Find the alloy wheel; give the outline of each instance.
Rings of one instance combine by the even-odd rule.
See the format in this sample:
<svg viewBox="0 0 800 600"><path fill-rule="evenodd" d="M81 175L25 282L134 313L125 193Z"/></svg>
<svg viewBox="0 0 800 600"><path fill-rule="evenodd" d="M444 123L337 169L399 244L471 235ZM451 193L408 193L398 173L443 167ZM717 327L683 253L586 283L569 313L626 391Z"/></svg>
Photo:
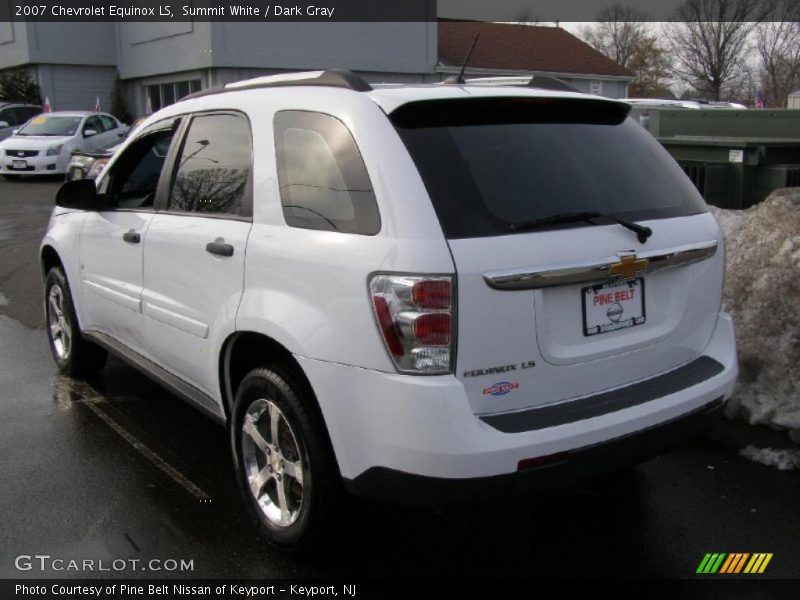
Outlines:
<svg viewBox="0 0 800 600"><path fill-rule="evenodd" d="M301 451L296 435L284 414L273 400L262 398L253 401L247 409L242 425L241 449L244 471L250 491L264 517L274 526L284 528L291 526L300 518L303 501L305 475Z"/></svg>
<svg viewBox="0 0 800 600"><path fill-rule="evenodd" d="M66 305L64 292L61 287L57 285L53 285L50 290L48 296L48 319L49 329L53 347L57 358L62 361L68 359L70 353L72 342L72 329L65 315L66 309Z"/></svg>

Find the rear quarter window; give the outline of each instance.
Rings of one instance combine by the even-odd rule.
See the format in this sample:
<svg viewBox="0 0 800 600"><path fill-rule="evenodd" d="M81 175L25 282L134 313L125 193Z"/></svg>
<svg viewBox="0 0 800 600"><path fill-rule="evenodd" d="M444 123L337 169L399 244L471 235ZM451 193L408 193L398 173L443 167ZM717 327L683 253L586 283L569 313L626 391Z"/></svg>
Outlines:
<svg viewBox="0 0 800 600"><path fill-rule="evenodd" d="M300 228L370 235L378 234L380 228L380 216L371 182L359 150L350 132L342 122L332 116L320 113L303 111L282 111L275 114L274 131L279 185L284 217L288 225Z"/></svg>

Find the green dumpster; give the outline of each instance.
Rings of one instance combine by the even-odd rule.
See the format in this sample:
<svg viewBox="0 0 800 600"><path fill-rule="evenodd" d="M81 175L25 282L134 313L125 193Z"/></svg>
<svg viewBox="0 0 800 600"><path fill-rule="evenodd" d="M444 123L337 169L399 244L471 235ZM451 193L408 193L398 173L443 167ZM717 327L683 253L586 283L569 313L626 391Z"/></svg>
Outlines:
<svg viewBox="0 0 800 600"><path fill-rule="evenodd" d="M653 107L633 108L631 114L658 139L683 168L708 203L721 207L741 209L760 203L776 188L800 186L800 110L778 110L664 109Z"/></svg>

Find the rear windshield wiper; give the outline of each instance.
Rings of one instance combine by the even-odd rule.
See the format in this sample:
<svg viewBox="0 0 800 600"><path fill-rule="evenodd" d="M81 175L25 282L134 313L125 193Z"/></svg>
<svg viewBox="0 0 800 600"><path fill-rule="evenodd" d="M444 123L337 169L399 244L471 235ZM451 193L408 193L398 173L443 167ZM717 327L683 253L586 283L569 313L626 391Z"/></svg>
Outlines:
<svg viewBox="0 0 800 600"><path fill-rule="evenodd" d="M645 243L652 234L652 229L629 221L598 212L592 211L585 211L583 212L561 213L546 217L529 221L515 222L510 225L510 231L515 232L532 230L547 227L553 225L563 224L584 221L594 225L594 219L605 219L610 220L636 233L639 243Z"/></svg>

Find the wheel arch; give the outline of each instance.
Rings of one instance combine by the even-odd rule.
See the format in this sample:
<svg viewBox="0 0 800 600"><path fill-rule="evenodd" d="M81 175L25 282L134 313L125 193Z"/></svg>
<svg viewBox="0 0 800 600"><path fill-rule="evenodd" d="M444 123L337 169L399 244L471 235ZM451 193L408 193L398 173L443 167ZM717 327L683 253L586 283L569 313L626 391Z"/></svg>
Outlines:
<svg viewBox="0 0 800 600"><path fill-rule="evenodd" d="M310 400L309 407L317 416L327 439L327 443L338 467L337 453L331 438L329 427L316 394L303 368L288 348L270 336L254 331L237 331L227 337L220 352L219 371L220 391L225 417L230 424L233 415L234 401L238 387L246 375L255 368L277 363L286 366L296 375L299 384L304 387Z"/></svg>
<svg viewBox="0 0 800 600"><path fill-rule="evenodd" d="M64 265L58 252L51 244L45 244L40 251L40 264L42 271L42 277L45 279L50 270L54 267L60 267L64 271Z"/></svg>
<svg viewBox="0 0 800 600"><path fill-rule="evenodd" d="M312 387L304 371L291 352L282 344L273 338L262 333L251 331L236 331L227 337L222 346L219 362L219 370L220 392L226 418L230 419L238 386L247 374L254 369L272 363L282 364L292 369L301 380L311 394L317 411L322 415Z"/></svg>

